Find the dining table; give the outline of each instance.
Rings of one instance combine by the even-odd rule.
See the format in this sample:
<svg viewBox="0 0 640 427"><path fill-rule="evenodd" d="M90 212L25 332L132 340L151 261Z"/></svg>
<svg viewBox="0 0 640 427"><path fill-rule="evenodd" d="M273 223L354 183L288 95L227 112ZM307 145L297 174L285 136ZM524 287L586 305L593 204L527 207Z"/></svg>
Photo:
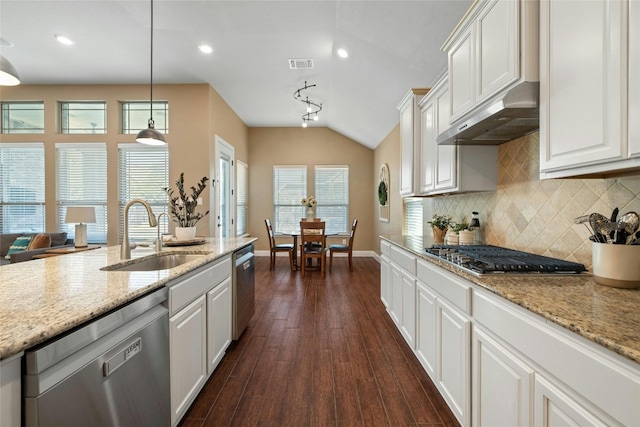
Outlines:
<svg viewBox="0 0 640 427"><path fill-rule="evenodd" d="M288 236L292 237L293 241L293 264L295 269L298 270L300 267L297 262L298 255L298 239L301 234L300 230L292 232L277 232L273 234L277 237ZM339 233L325 233L325 242L327 237L334 237L339 235Z"/></svg>

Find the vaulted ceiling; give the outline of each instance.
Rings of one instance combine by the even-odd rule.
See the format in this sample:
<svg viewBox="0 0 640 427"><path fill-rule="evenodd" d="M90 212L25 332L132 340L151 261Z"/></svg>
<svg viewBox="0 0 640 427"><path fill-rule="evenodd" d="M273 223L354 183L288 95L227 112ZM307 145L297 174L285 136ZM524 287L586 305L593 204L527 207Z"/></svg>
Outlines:
<svg viewBox="0 0 640 427"><path fill-rule="evenodd" d="M209 83L249 127L296 127L301 125L306 105L294 99L293 93L306 82L317 85L302 94L323 107L317 121L309 126L326 126L370 148L375 148L398 122L397 104L410 88L430 86L446 67L446 54L439 48L470 5L471 0L363 1L248 1L240 0L228 1L154 0L154 83ZM0 53L18 69L23 84L140 84L149 82L151 4L149 0L54 0L48 1L0 0ZM313 69L290 69L288 59L313 59ZM73 45L63 45L56 40L55 35L63 35L74 41ZM347 60L337 57L336 49L345 47L349 53ZM213 48L212 54L203 54L197 47L205 43Z"/></svg>

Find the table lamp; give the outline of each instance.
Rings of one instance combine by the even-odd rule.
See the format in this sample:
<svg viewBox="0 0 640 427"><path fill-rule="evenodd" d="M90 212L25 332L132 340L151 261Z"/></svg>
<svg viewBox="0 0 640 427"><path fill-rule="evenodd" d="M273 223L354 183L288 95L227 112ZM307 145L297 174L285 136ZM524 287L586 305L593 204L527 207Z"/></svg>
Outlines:
<svg viewBox="0 0 640 427"><path fill-rule="evenodd" d="M76 248L88 246L87 241L87 223L96 223L95 214L95 207L68 207L66 211L65 223L76 223L75 230L75 246Z"/></svg>

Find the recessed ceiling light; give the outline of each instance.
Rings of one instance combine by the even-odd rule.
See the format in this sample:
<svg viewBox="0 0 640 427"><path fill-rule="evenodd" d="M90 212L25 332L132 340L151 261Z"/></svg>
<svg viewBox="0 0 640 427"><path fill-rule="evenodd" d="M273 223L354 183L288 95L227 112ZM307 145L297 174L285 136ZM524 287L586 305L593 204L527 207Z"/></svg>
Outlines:
<svg viewBox="0 0 640 427"><path fill-rule="evenodd" d="M198 46L199 50L204 53L209 54L213 52L213 48L211 46L203 44L202 44Z"/></svg>
<svg viewBox="0 0 640 427"><path fill-rule="evenodd" d="M56 35L55 37L57 41L63 44L68 45L73 45L74 43L72 40L65 36L61 35Z"/></svg>
<svg viewBox="0 0 640 427"><path fill-rule="evenodd" d="M337 51L338 56L342 58L348 58L349 55L347 50L343 48L339 48Z"/></svg>

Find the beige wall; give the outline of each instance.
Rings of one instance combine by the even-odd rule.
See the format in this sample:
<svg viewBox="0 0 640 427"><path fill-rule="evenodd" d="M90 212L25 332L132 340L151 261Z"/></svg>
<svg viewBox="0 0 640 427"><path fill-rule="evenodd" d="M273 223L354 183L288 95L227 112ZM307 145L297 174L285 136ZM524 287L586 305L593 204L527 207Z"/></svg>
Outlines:
<svg viewBox="0 0 640 427"><path fill-rule="evenodd" d="M135 142L135 135L120 134L121 120L119 101L145 101L149 99L149 85L64 85L38 86L21 85L14 87L2 87L0 101L43 101L45 106L45 133L36 135L0 135L0 142L45 142L46 192L46 206L55 206L55 142L105 142L107 146L109 171L117 171L117 144ZM208 84L190 84L186 85L154 85L154 100L165 100L169 102L169 132L166 136L170 156L169 177L171 187L181 172L185 172L185 181L189 186L193 185L203 176L211 176L210 160L213 155L215 134L219 133L225 140L234 146L236 158L247 161L248 155L248 140L247 127ZM58 101L79 101L83 100L104 100L107 104L107 134L93 135L70 135L57 133L56 110ZM108 244L118 244L117 222L111 219L118 218L118 173L108 173ZM47 231L55 231L57 222L56 210L49 208L46 223ZM209 221L204 220L197 223L198 235L211 235ZM210 206L212 198L210 185L203 197L204 206Z"/></svg>
<svg viewBox="0 0 640 427"><path fill-rule="evenodd" d="M264 222L265 218L273 218L273 188L272 181L274 165L307 165L309 194L313 194L313 165L348 165L350 173L350 219L359 219L354 247L356 251L373 250L377 244L377 235L372 234L374 217L372 209L377 183L373 178L373 151L327 128L311 128L249 128L249 204L249 230L252 235L257 236L256 249L265 250L269 249Z"/></svg>
<svg viewBox="0 0 640 427"><path fill-rule="evenodd" d="M375 212L373 234L376 237L382 234L395 235L402 234L403 214L403 210L402 199L399 194L400 171L401 157L401 146L399 125L397 125L378 146L374 152L374 161L373 178L375 183L376 193L373 202L373 211ZM388 201L390 212L389 222L379 221L378 214L379 205L377 197L377 187L379 183L379 174L381 166L386 163L389 169L389 180ZM375 249L379 254L379 245Z"/></svg>

